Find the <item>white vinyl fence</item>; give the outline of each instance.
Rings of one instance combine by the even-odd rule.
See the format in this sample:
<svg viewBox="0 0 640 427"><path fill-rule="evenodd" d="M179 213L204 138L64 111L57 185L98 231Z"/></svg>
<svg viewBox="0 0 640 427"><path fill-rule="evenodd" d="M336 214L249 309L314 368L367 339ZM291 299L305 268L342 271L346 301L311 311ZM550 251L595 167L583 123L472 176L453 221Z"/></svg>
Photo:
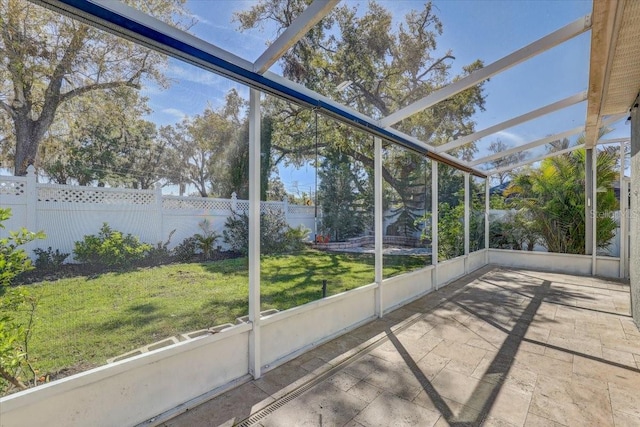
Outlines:
<svg viewBox="0 0 640 427"><path fill-rule="evenodd" d="M0 208L11 208L12 216L5 224L5 228L0 230L0 237L7 235L9 231L25 227L31 231L43 230L48 238L31 243L30 249L50 247L71 254L76 241L82 240L85 235L97 234L103 223L107 222L112 229L138 236L141 241L153 244L166 241L170 233L175 230L168 248L176 246L184 239L201 231L198 225L205 218L211 222L212 229L221 234L226 220L234 212L248 211L249 201L236 199L235 194L230 199L172 196L163 195L159 187L153 190L141 190L75 186L37 183L35 173L31 169L26 177L0 176ZM290 205L286 200L282 202L261 202L261 212L268 210L281 210L290 226L295 227L302 225L313 232L315 228L315 206ZM226 248L222 238L216 244Z"/></svg>

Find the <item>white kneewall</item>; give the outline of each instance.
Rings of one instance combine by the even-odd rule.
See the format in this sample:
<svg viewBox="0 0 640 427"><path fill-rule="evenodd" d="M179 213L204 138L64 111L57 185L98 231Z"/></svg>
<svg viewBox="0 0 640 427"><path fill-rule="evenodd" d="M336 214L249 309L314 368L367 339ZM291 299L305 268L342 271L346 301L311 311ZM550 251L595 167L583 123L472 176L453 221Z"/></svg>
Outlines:
<svg viewBox="0 0 640 427"><path fill-rule="evenodd" d="M261 357L263 368L268 369L292 358L305 351L368 321L375 317L375 283L319 300L265 317L261 321Z"/></svg>
<svg viewBox="0 0 640 427"><path fill-rule="evenodd" d="M591 255L582 255L542 252L489 249L489 263L507 267L526 268L578 275L591 275L593 258ZM619 277L619 258L597 256L596 259L596 274L600 276L614 278Z"/></svg>
<svg viewBox="0 0 640 427"><path fill-rule="evenodd" d="M385 313L391 311L416 299L432 291L434 288L432 284L432 274L433 266L429 266L419 270L393 277L386 279L382 282L383 296L383 310Z"/></svg>
<svg viewBox="0 0 640 427"><path fill-rule="evenodd" d="M192 399L231 382L248 374L248 343L249 325L240 325L221 333L191 340L65 378L45 385L14 394L0 399L0 427L42 426L55 427L90 426L94 427L127 426L136 425Z"/></svg>
<svg viewBox="0 0 640 427"><path fill-rule="evenodd" d="M465 256L462 256L444 261L439 263L437 267L438 271L437 275L439 284L438 285L439 287L447 284L465 275Z"/></svg>
<svg viewBox="0 0 640 427"><path fill-rule="evenodd" d="M485 256L487 251L484 249L479 250L469 254L467 262L468 268L468 272L470 273L476 270L485 266L486 265L485 260Z"/></svg>

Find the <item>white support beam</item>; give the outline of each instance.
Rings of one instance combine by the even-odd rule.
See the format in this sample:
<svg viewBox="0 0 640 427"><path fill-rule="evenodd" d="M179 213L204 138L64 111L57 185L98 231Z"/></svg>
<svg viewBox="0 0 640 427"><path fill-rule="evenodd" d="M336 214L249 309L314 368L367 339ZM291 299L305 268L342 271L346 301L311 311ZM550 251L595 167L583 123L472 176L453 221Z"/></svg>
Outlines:
<svg viewBox="0 0 640 427"><path fill-rule="evenodd" d="M484 249L487 250L485 253L485 264L488 264L488 254L488 250L490 246L490 219L489 215L490 211L490 176L485 179L485 210L484 215L485 219L484 230Z"/></svg>
<svg viewBox="0 0 640 427"><path fill-rule="evenodd" d="M526 160L517 164L507 166L489 171L486 173L491 174L497 174L521 167L523 166L541 161L547 158L554 157L563 154L569 153L578 149L584 148L584 145L577 145L566 149L555 152L548 153L544 155L534 158Z"/></svg>
<svg viewBox="0 0 640 427"><path fill-rule="evenodd" d="M492 160L502 158L511 154L531 149L558 140L580 133L584 131L584 126L580 126L560 133L548 136L544 138L533 141L529 143L517 146L476 160L469 163L470 166L474 166L491 161ZM486 173L496 173L495 171L485 172ZM514 167L508 166L508 170Z"/></svg>
<svg viewBox="0 0 640 427"><path fill-rule="evenodd" d="M629 264L630 285L631 313L635 324L640 330L640 262L637 261L640 257L640 146L640 108L637 107L640 102L640 94L632 104L631 110L630 157L630 171L631 175L630 180L631 185L630 198L630 222L629 226L630 234L630 241L629 254L633 257L633 261Z"/></svg>
<svg viewBox="0 0 640 427"><path fill-rule="evenodd" d="M597 145L614 144L622 144L624 147L624 143L628 143L631 139L628 137L622 137L620 138L614 138L602 140L598 140Z"/></svg>
<svg viewBox="0 0 640 427"><path fill-rule="evenodd" d="M487 66L473 72L467 76L448 85L438 90L416 102L382 119L380 123L384 127L390 126L425 109L453 96L462 91L480 83L501 72L510 68L560 44L590 29L591 25L591 15L587 15L510 54Z"/></svg>
<svg viewBox="0 0 640 427"><path fill-rule="evenodd" d="M260 136L261 122L260 91L251 88L249 106L249 236L248 248L249 268L248 272L249 280L249 321L252 326L249 339L249 370L254 379L261 378L261 345L260 316L261 295L260 286L260 187L261 147Z"/></svg>
<svg viewBox="0 0 640 427"><path fill-rule="evenodd" d="M280 35L262 54L253 64L253 70L259 74L263 74L315 25L329 13L340 0L315 0L312 4L307 7Z"/></svg>
<svg viewBox="0 0 640 427"><path fill-rule="evenodd" d="M464 242L465 270L465 274L468 274L468 257L470 250L470 175L468 172L464 172Z"/></svg>
<svg viewBox="0 0 640 427"><path fill-rule="evenodd" d="M601 120L602 107L607 95L613 60L616 49L619 31L621 26L625 0L609 0L605 1L593 1L592 19L593 23L592 27L590 49L589 89L585 130L585 147L590 148L596 145L599 134L598 128L602 127Z"/></svg>
<svg viewBox="0 0 640 427"><path fill-rule="evenodd" d="M435 147L435 151L439 153L449 151L473 142L486 136L494 134L503 130L540 117L582 102L586 100L588 92L584 91L538 109L505 121L469 135L461 137L442 145Z"/></svg>
<svg viewBox="0 0 640 427"><path fill-rule="evenodd" d="M619 210L620 214L619 225L619 249L620 266L619 277L624 278L626 274L627 253L628 237L627 220L628 198L627 183L625 177L626 141L620 141L620 161L619 182L620 206Z"/></svg>
<svg viewBox="0 0 640 427"><path fill-rule="evenodd" d="M432 283L436 290L438 289L438 276L437 272L438 268L438 241L439 201L438 192L439 188L438 183L438 162L433 161L431 171L432 194L431 196L432 200L431 213L431 251L432 265L435 267L432 271Z"/></svg>
<svg viewBox="0 0 640 427"><path fill-rule="evenodd" d="M593 180L594 174L593 176L594 148L586 148L584 169L585 179L584 184L585 206L584 204L585 226L584 233L585 237L584 244L585 244L584 251L585 255L593 255L593 243L594 241L593 224L595 220L594 189L596 186ZM593 258L592 260L592 274L593 272Z"/></svg>
<svg viewBox="0 0 640 427"><path fill-rule="evenodd" d="M375 305L377 317L381 318L383 315L383 258L383 189L382 163L382 140L376 136L374 139L374 228L375 256L374 260L375 270L375 282L377 286L375 293Z"/></svg>
<svg viewBox="0 0 640 427"><path fill-rule="evenodd" d="M597 275L597 220L598 216L597 203L598 196L597 195L597 161L598 151L595 147L591 149L592 153L591 171L586 171L591 173L591 179L592 185L591 189L592 209L591 231L590 232L592 237L591 240L592 248L591 246L592 262L592 276Z"/></svg>

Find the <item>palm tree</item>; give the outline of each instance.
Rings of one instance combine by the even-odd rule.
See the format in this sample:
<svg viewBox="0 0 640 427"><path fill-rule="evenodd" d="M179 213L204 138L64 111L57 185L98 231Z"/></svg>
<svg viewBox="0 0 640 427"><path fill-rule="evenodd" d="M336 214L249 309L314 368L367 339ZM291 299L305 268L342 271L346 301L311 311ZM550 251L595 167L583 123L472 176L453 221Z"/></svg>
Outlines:
<svg viewBox="0 0 640 427"><path fill-rule="evenodd" d="M540 235L544 246L551 252L585 254L585 196L584 192L586 155L584 148L569 153L545 159L537 170L530 170L516 176L509 188L505 191L505 195L512 195L515 206L526 211L532 220L532 225ZM596 210L597 232L595 238L598 249L607 247L613 237L617 226L615 222L608 214L618 209L618 203L613 190L613 184L618 178L616 170L617 158L614 150L606 149L598 153L596 162L597 176L596 184L598 193Z"/></svg>

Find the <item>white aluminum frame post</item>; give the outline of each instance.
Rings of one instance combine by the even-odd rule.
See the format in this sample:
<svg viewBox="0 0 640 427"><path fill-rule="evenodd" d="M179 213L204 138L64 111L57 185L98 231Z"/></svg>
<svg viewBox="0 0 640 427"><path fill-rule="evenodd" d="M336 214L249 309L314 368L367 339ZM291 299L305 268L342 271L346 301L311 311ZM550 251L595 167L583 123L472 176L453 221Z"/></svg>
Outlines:
<svg viewBox="0 0 640 427"><path fill-rule="evenodd" d="M431 227L432 234L431 239L432 240L431 247L432 264L434 267L432 271L432 283L434 284L436 291L439 287L438 276L438 220L439 216L438 207L439 203L438 202L439 198L438 193L438 162L433 160L431 172L432 194L432 204Z"/></svg>
<svg viewBox="0 0 640 427"><path fill-rule="evenodd" d="M464 242L465 270L465 274L468 274L468 258L470 250L470 185L470 175L468 172L464 172Z"/></svg>
<svg viewBox="0 0 640 427"><path fill-rule="evenodd" d="M628 200L628 191L627 182L625 176L626 144L626 140L620 141L620 161L619 184L620 203L619 208L620 215L619 220L620 229L619 230L619 238L620 278L624 278L626 274L628 247L628 233L627 222Z"/></svg>
<svg viewBox="0 0 640 427"><path fill-rule="evenodd" d="M639 188L640 168L640 112L638 106L640 99L640 95L634 102L631 109L631 194L630 217L630 253L637 261L640 251L640 192ZM640 262L631 262L629 266L630 282L631 312L635 325L640 328Z"/></svg>
<svg viewBox="0 0 640 427"><path fill-rule="evenodd" d="M489 264L489 256L488 251L490 247L490 225L489 221L490 213L490 176L485 178L485 214L484 212L485 220L484 229L485 233L484 238L485 260L485 264Z"/></svg>
<svg viewBox="0 0 640 427"><path fill-rule="evenodd" d="M261 360L260 307L261 303L260 278L260 193L261 144L260 142L261 126L260 91L250 88L249 115L249 246L248 250L249 266L249 321L252 326L249 336L249 372L256 379L261 378Z"/></svg>
<svg viewBox="0 0 640 427"><path fill-rule="evenodd" d="M597 273L597 197L597 161L598 151L596 146L591 151L592 160L591 161L591 180L592 184L591 188L592 194L591 198L592 200L592 205L591 231L590 229L591 237L592 273L594 277Z"/></svg>
<svg viewBox="0 0 640 427"><path fill-rule="evenodd" d="M375 250L375 257L374 261L375 267L375 282L377 286L375 294L375 305L377 317L381 318L383 315L383 309L384 305L382 284L383 280L383 199L382 195L383 191L382 172L382 140L378 137L374 137L374 228Z"/></svg>

